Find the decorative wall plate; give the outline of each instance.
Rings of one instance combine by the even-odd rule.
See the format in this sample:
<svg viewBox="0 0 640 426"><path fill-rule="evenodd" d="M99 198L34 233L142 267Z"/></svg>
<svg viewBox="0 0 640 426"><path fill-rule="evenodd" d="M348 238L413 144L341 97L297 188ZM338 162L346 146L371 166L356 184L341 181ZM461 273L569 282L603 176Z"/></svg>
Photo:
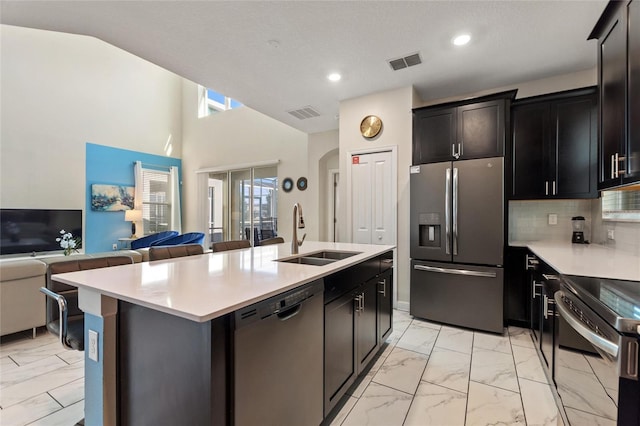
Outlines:
<svg viewBox="0 0 640 426"><path fill-rule="evenodd" d="M293 188L293 181L292 179L287 177L283 180L282 187L285 192L290 192Z"/></svg>
<svg viewBox="0 0 640 426"><path fill-rule="evenodd" d="M307 189L307 178L305 177L300 177L297 181L297 188L301 191L303 191Z"/></svg>

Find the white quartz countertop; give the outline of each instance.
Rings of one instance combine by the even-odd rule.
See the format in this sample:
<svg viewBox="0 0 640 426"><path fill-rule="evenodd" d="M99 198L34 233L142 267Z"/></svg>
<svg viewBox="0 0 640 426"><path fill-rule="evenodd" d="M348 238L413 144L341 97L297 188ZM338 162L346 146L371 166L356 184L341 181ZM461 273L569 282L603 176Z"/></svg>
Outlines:
<svg viewBox="0 0 640 426"><path fill-rule="evenodd" d="M56 280L75 286L92 290L104 295L195 321L204 322L339 271L396 248L391 245L371 245L306 241L299 249L299 255L325 250L335 250L360 252L360 254L322 266L276 262L275 259L291 257L291 244L288 243L178 258L60 274L55 275Z"/></svg>
<svg viewBox="0 0 640 426"><path fill-rule="evenodd" d="M640 256L612 248L596 244L574 244L567 242L510 242L510 246L528 247L533 253L558 272L564 275L573 275L636 281L640 281Z"/></svg>

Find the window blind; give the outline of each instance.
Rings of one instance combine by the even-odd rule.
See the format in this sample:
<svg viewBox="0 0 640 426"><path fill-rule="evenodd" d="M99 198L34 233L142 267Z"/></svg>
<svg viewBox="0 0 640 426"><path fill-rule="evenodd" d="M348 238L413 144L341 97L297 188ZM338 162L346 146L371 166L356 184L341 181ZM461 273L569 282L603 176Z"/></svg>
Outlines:
<svg viewBox="0 0 640 426"><path fill-rule="evenodd" d="M170 174L167 172L149 169L142 169L143 187L143 197L142 208L145 234L149 234L164 231L170 230L171 218L171 213Z"/></svg>

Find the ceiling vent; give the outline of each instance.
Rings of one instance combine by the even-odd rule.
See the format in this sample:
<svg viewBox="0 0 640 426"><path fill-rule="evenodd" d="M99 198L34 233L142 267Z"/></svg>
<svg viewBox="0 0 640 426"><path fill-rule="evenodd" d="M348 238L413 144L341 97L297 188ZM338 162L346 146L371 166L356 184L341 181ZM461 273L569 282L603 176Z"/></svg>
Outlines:
<svg viewBox="0 0 640 426"><path fill-rule="evenodd" d="M294 110L287 111L288 113L297 118L301 120L305 120L306 119L320 116L320 113L311 106L306 106L301 108Z"/></svg>
<svg viewBox="0 0 640 426"><path fill-rule="evenodd" d="M422 63L419 53L415 53L401 58L389 60L388 62L392 69L395 71L405 68L420 64Z"/></svg>

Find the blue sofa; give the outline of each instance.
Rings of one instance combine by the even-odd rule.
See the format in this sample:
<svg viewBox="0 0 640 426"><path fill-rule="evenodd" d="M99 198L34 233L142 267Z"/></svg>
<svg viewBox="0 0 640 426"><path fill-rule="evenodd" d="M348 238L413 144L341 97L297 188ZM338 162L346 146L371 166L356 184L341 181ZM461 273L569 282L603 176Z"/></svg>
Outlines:
<svg viewBox="0 0 640 426"><path fill-rule="evenodd" d="M165 231L139 238L131 242L131 250L150 247L152 243L174 237L180 234L176 231Z"/></svg>

